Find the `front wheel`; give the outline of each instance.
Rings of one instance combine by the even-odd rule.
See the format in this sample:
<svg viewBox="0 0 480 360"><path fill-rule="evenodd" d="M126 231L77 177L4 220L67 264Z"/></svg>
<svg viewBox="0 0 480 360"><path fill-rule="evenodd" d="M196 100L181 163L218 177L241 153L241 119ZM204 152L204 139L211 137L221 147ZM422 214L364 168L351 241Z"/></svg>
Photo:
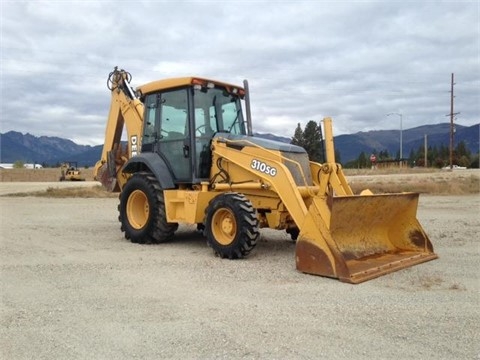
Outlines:
<svg viewBox="0 0 480 360"><path fill-rule="evenodd" d="M156 178L150 173L143 172L134 174L127 182L120 195L120 203L118 207L119 213L119 220L121 223L121 230L125 232L125 237L135 243L159 243L168 241L172 239L175 231L178 227L178 223L167 223L166 218L165 205L163 192Z"/></svg>
<svg viewBox="0 0 480 360"><path fill-rule="evenodd" d="M206 210L205 225L205 233L208 243L220 257L225 258L234 259L241 258L248 255L255 246L259 235L258 220L254 209L251 203L244 195L236 193L225 193L216 197L211 201Z"/></svg>

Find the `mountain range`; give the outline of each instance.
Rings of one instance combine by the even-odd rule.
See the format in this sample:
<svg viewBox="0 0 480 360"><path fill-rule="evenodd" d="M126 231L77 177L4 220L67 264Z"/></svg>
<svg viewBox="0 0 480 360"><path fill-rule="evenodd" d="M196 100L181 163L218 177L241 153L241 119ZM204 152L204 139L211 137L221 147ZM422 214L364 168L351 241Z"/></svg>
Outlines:
<svg viewBox="0 0 480 360"><path fill-rule="evenodd" d="M13 131L0 134L0 163L12 163L19 161L26 163L37 163L46 166L55 166L66 161L75 161L80 166L93 166L100 158L103 145L93 146L77 144L70 140L57 137L36 136ZM400 130L377 130L345 135L339 135L334 138L335 147L340 156L340 161L344 163L356 159L362 151L368 155L375 151L388 151L393 157L398 156L400 147ZM450 122L433 125L424 125L402 131L402 156L407 159L412 148L415 151L424 146L425 136L427 137L427 146L442 146L449 147L450 139ZM461 140L465 142L467 148L474 154L479 153L479 136L480 124L466 127L458 124L455 126L454 143L458 144ZM291 138L279 136L272 134L256 133L255 136L283 142L290 143Z"/></svg>

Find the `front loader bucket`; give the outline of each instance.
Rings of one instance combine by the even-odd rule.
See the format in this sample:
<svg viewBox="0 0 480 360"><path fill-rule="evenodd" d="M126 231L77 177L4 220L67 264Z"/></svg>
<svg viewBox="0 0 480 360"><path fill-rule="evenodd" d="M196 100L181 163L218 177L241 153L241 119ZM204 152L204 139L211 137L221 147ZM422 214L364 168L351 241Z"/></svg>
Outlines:
<svg viewBox="0 0 480 360"><path fill-rule="evenodd" d="M306 273L337 278L341 281L351 283L359 283L394 271L437 258L430 241L416 218L418 199L418 193L404 193L400 194L367 195L328 197L314 197L300 232L296 247L296 261L297 269Z"/></svg>

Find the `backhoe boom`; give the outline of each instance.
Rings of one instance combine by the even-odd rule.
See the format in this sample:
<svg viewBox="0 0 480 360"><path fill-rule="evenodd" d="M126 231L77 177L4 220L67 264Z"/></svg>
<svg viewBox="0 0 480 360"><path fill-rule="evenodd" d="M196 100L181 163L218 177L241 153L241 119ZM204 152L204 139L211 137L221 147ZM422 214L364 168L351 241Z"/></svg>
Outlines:
<svg viewBox="0 0 480 360"><path fill-rule="evenodd" d="M111 91L111 101L107 124L105 132L105 140L100 160L96 164L94 170L94 177L101 182L110 191L120 191L120 189L125 183L127 179L120 171L126 161L140 152L143 121L144 104L135 96L129 84L131 77L127 71L115 69L110 74L107 82L108 86ZM125 150L122 145L121 140L125 126L127 131L128 143Z"/></svg>

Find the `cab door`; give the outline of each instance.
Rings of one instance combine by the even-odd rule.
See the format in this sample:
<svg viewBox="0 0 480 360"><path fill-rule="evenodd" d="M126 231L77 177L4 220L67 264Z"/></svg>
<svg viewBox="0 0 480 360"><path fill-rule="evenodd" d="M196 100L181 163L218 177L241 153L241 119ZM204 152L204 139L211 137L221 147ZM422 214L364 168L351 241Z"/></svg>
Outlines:
<svg viewBox="0 0 480 360"><path fill-rule="evenodd" d="M191 182L191 175L190 133L188 103L188 92L186 88L153 94L148 94L146 101L146 109L142 152L149 146L165 160L175 178L175 182Z"/></svg>

